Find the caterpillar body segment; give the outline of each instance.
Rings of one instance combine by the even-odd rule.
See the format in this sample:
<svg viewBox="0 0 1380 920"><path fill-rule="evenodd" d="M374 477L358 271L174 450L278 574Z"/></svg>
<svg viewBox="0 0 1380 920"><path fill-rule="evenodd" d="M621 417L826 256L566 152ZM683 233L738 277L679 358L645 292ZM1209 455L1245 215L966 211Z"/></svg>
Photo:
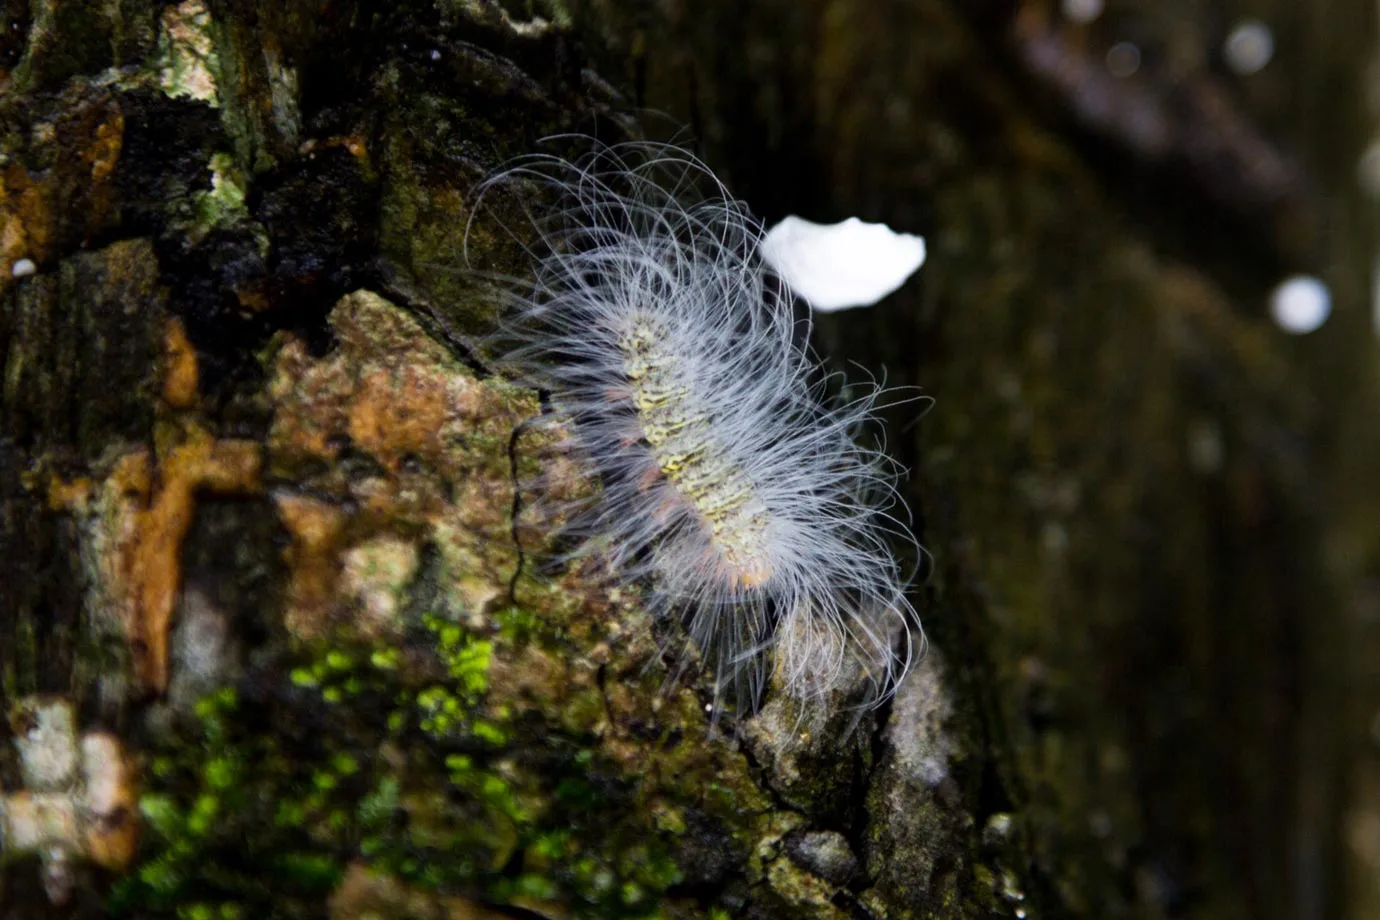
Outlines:
<svg viewBox="0 0 1380 920"><path fill-rule="evenodd" d="M874 387L848 402L828 399L829 380L798 340L790 294L757 255L763 229L699 161L674 148L637 145L599 149L585 160L531 157L484 183L483 193L500 184L534 185L559 203L546 217L534 218L533 277L504 285L503 364L522 379L550 393L551 418L570 434L569 448L597 470L603 489L573 514L581 554L598 549L625 578L645 584L653 608L686 616L691 639L715 669L716 682L750 707L759 703L770 667L784 692L801 699L870 705L887 698L924 643L891 544L915 539L889 511L898 504L894 464L882 453L857 444L853 434L869 426L881 391ZM702 198L691 193L697 184L711 192Z"/></svg>

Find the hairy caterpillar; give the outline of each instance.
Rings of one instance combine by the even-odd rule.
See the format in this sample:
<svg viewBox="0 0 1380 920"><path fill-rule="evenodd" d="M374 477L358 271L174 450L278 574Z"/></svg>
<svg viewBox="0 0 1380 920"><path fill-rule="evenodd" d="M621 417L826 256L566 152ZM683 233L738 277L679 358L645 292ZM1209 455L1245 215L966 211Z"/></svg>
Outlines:
<svg viewBox="0 0 1380 920"><path fill-rule="evenodd" d="M887 698L923 643L891 541L914 539L889 510L898 504L891 460L854 442L855 432L871 422L881 390L874 386L848 401L825 399L830 380L797 340L792 297L758 255L763 228L700 162L677 148L621 144L574 161L551 156L528 157L481 185L480 199L500 184L537 185L559 202L547 216L531 218L537 232L532 279L503 286L502 363L550 395L551 419L570 435L568 447L594 464L604 489L574 516L581 556L597 547L626 578L646 584L654 612L685 614L691 639L715 667L716 688L732 687L739 705L756 706L765 687L769 657L786 693L808 701L851 695L864 706ZM696 183L711 189L711 197L695 197Z"/></svg>

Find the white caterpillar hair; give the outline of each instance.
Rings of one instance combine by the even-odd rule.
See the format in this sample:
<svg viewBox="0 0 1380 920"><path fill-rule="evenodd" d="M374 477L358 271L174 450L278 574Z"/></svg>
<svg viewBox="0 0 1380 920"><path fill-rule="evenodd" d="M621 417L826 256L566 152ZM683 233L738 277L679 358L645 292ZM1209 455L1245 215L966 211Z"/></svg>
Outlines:
<svg viewBox="0 0 1380 920"><path fill-rule="evenodd" d="M732 686L739 705L756 706L764 688L769 656L786 693L808 701L854 695L866 706L887 698L923 643L891 543L915 538L889 511L898 504L894 465L883 453L856 444L854 434L872 422L880 388L847 401L825 399L831 381L797 339L791 296L757 256L763 228L702 163L677 148L642 144L600 148L577 162L549 156L527 157L482 185L481 196L500 184L537 185L559 201L553 212L532 220L538 236L532 280L504 285L503 365L550 394L550 418L569 434L566 446L593 463L604 488L572 517L579 541L573 555L606 554L614 572L647 586L653 612L686 614L692 640L715 667L716 690Z"/></svg>

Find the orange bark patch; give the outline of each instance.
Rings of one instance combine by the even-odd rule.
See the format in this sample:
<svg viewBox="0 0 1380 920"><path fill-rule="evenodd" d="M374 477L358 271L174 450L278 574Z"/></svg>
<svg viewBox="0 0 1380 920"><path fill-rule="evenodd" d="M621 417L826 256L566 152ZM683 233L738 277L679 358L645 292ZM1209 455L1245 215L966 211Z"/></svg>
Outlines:
<svg viewBox="0 0 1380 920"><path fill-rule="evenodd" d="M133 455L123 461L117 477L128 494L147 495L147 504L127 517L119 545L119 565L126 588L125 630L131 649L136 679L148 690L163 692L169 680L168 634L181 582L181 546L194 517L196 492L202 489L224 493L245 493L257 487L261 451L255 442L231 440L217 441L202 432L195 432L187 442L173 447L155 470L150 468L147 454Z"/></svg>
<svg viewBox="0 0 1380 920"><path fill-rule="evenodd" d="M93 484L89 478L82 477L69 481L55 476L49 481L48 494L48 506L52 511L82 513L86 511L93 489Z"/></svg>
<svg viewBox="0 0 1380 920"><path fill-rule="evenodd" d="M10 283L8 268L18 259L27 257L40 264L49 257L55 229L52 183L30 175L19 162L10 162L0 173L0 257L4 271L0 273L0 288Z"/></svg>
<svg viewBox="0 0 1380 920"><path fill-rule="evenodd" d="M431 369L403 367L398 369L378 370L363 378L349 409L348 433L357 444L393 470L407 454L434 453L437 434L453 412L445 379Z"/></svg>
<svg viewBox="0 0 1380 920"><path fill-rule="evenodd" d="M85 802L84 814L87 820L83 832L84 852L94 861L107 869L118 871L126 867L133 858L138 843L139 819L134 772L117 736L106 733L88 733L81 740Z"/></svg>
<svg viewBox="0 0 1380 920"><path fill-rule="evenodd" d="M88 206L90 210L88 227L103 226L111 210L113 199L112 177L119 159L123 144L124 116L118 109L114 109L106 120L101 121L95 128L92 145L82 153L82 161L89 169L90 183L88 193Z"/></svg>
<svg viewBox="0 0 1380 920"><path fill-rule="evenodd" d="M347 520L345 513L333 505L304 496L284 494L275 498L280 518L292 537L292 545L286 553L291 575L289 590L289 603L286 626L293 634L300 637L317 636L323 631L322 625L330 610L339 571L339 557Z"/></svg>
<svg viewBox="0 0 1380 920"><path fill-rule="evenodd" d="M71 90L67 102L55 120L39 120L32 128L36 149L48 147L53 156L31 170L20 156L0 168L0 292L14 284L10 269L14 262L25 257L42 266L62 247L85 243L112 227L117 215L114 176L122 150L125 119L114 96L104 89L88 87Z"/></svg>
<svg viewBox="0 0 1380 920"><path fill-rule="evenodd" d="M426 540L437 550L446 590L474 616L481 616L506 589L518 560L508 520L514 498L507 447L516 425L539 410L534 395L495 381L479 382L409 315L376 295L358 291L342 299L330 316L337 340L330 354L314 357L300 340L284 336L275 352L268 391L275 412L268 440L268 466L275 480L296 482L303 488L277 498L279 514L294 540L287 559L291 571L287 625L298 639L320 635L331 625L348 623L368 635L391 627L395 616L381 616L414 573L396 563L406 554L378 553L382 546L416 547Z"/></svg>
<svg viewBox="0 0 1380 920"><path fill-rule="evenodd" d="M177 409L191 408L197 399L199 375L196 352L187 337L185 328L179 319L173 318L168 322L165 334L163 400L171 407Z"/></svg>

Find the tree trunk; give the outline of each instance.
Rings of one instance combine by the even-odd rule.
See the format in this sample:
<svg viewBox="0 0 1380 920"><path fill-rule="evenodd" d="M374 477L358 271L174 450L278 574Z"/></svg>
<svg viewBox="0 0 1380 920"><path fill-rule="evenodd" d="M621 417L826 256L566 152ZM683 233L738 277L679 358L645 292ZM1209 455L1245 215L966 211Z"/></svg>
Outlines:
<svg viewBox="0 0 1380 920"><path fill-rule="evenodd" d="M0 760L0 916L878 918L1343 917L1337 776L1344 719L1325 679L1355 566L1324 565L1323 497L1351 496L1327 477L1347 444L1318 409L1366 357L1364 315L1345 315L1325 379L1255 308L1284 271L1315 268L1326 250L1324 196L1247 114L1263 106L1203 64L1204 22L1145 3L1136 27L1172 35L1132 78L1112 78L1101 63L1105 32L1068 25L1044 5L922 0L713 0L703 3L290 0L12 0L0 15L1 139L0 702L10 721ZM766 216L861 217L927 235L931 258L918 281L878 308L820 319L814 345L832 365L856 360L937 398L927 415L895 408L890 445L912 471L905 488L934 564L916 594L932 647L890 703L854 729L774 695L752 718L713 717L706 683L661 661L670 626L582 569L540 563L554 526L523 501L521 483L571 486L525 422L541 412L538 396L492 374L475 344L493 318L463 246L475 182L550 134L668 135L681 123L730 188ZM520 275L520 247L484 232L469 235L469 259ZM1324 42L1349 80L1365 49L1334 22Z"/></svg>

